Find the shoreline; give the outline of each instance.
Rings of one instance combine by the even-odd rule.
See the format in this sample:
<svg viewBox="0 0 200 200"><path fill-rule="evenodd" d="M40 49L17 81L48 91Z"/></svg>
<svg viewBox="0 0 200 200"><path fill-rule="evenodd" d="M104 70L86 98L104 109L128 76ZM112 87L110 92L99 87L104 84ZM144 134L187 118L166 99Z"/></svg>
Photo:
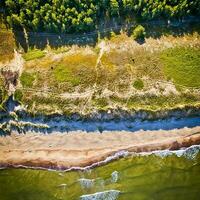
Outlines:
<svg viewBox="0 0 200 200"><path fill-rule="evenodd" d="M11 136L0 137L0 167L19 168L33 168L55 170L81 170L96 167L105 164L110 161L123 157L125 154L149 152L160 150L177 150L200 144L200 126L196 126L198 127L190 128L176 129L168 131L164 130L152 131L139 131L135 132L119 131L106 131L102 133L96 132L89 133L81 131L76 131L68 133L62 133L55 132L49 135L28 132L27 134L19 134L12 132Z"/></svg>

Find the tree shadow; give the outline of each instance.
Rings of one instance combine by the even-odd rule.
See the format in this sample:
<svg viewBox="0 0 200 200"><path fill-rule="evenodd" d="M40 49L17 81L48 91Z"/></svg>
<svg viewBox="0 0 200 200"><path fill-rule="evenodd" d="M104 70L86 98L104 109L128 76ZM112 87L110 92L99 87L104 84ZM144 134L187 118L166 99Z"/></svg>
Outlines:
<svg viewBox="0 0 200 200"><path fill-rule="evenodd" d="M23 31L14 31L15 38L17 46L23 48L26 53L29 48L33 48L44 49L48 44L52 48L56 49L62 46L69 46L73 45L84 46L88 45L91 46L95 46L99 38L102 39L106 38L110 39L112 37L112 33L119 34L121 30L127 33L128 37L131 35L131 31L136 24L127 24L117 26L105 28L97 31L87 33L77 34L66 34L42 32L27 32L27 40ZM146 37L147 38L153 37L151 38L157 39L164 35L180 36L186 34L191 34L195 32L200 33L200 24L197 18L190 19L179 21L174 20L170 22L161 20L151 21L143 23L141 22L140 24L145 27ZM143 44L145 42L145 38L136 40L139 44Z"/></svg>
<svg viewBox="0 0 200 200"><path fill-rule="evenodd" d="M44 32L28 32L27 35L27 39L25 39L25 34L21 31L14 31L15 38L17 46L23 48L26 53L30 47L31 50L32 48L43 49L48 45L52 48L56 49L62 46L69 46L73 45L84 46L88 45L93 46L96 44L98 36L97 32L94 32L90 34L79 34L81 35L76 34L72 35L66 34L50 33Z"/></svg>
<svg viewBox="0 0 200 200"><path fill-rule="evenodd" d="M181 36L187 34L191 34L196 33L194 32L200 33L200 24L198 19L190 19L186 20L178 21L175 20L170 22L164 21L166 22L158 21L157 23L155 22L150 22L150 23L145 25L146 35L147 38L151 37L155 39L159 38L162 36L168 35L177 36Z"/></svg>

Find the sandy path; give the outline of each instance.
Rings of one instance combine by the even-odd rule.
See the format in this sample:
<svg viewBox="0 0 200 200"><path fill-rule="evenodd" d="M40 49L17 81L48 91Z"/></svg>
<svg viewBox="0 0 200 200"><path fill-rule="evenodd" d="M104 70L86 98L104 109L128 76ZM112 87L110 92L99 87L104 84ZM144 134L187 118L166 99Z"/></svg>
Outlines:
<svg viewBox="0 0 200 200"><path fill-rule="evenodd" d="M115 132L93 133L86 133L79 131L68 133L55 133L48 135L42 135L34 133L28 133L25 135L19 135L14 133L10 136L0 137L0 166L6 166L23 165L31 167L61 168L65 169L79 166L84 167L105 159L107 157L121 150L127 150L131 152L147 152L155 150L172 149L178 149L182 147L185 147L196 144L200 144L200 126L191 129L187 128L177 130L165 131L139 131L134 133L122 131L121 132L113 131Z"/></svg>

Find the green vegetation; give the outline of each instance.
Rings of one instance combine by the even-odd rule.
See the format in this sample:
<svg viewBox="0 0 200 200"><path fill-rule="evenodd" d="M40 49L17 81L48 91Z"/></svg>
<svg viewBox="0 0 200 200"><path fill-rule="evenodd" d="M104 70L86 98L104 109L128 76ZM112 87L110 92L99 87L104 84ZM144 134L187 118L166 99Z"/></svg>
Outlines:
<svg viewBox="0 0 200 200"><path fill-rule="evenodd" d="M4 81L2 76L0 74L0 109L1 111L1 107L2 107L5 100L7 99L8 95L6 90L5 87Z"/></svg>
<svg viewBox="0 0 200 200"><path fill-rule="evenodd" d="M109 106L108 99L104 98L96 98L98 99L94 99L93 102L94 107L96 107L101 110L106 109L107 106Z"/></svg>
<svg viewBox="0 0 200 200"><path fill-rule="evenodd" d="M2 23L0 19L0 63L3 62L9 61L14 57L14 53L15 43L14 36L11 30L6 29L5 24ZM1 15L0 18L1 20Z"/></svg>
<svg viewBox="0 0 200 200"><path fill-rule="evenodd" d="M140 79L138 79L134 81L133 86L135 88L139 90L143 89L144 88L144 84L142 80Z"/></svg>
<svg viewBox="0 0 200 200"><path fill-rule="evenodd" d="M146 35L145 30L145 28L143 26L139 25L133 30L132 35L132 37L136 40L140 39L144 39L145 35Z"/></svg>
<svg viewBox="0 0 200 200"><path fill-rule="evenodd" d="M12 35L13 34L9 31L7 31L3 30L5 31L0 30L0 62L4 61L8 61L12 59L13 58L14 48L13 50L14 43Z"/></svg>
<svg viewBox="0 0 200 200"><path fill-rule="evenodd" d="M79 89L88 87L94 84L95 78L94 74L96 69L94 68L96 63L97 57L96 53L88 54L89 55L84 55L85 48L83 48L83 52L81 49L77 48L77 52L72 54L67 52L63 54L61 58L55 59L57 52L51 51L50 56L48 53L43 59L35 59L34 62L32 60L26 61L24 66L22 75L20 79L22 80L21 82L24 87L28 87L27 84L32 85L34 80L34 89L42 90L44 86L48 87L51 92L56 93L71 92L75 90L75 86L79 85ZM30 79L29 76L33 76Z"/></svg>
<svg viewBox="0 0 200 200"><path fill-rule="evenodd" d="M22 86L26 88L27 87L32 87L33 85L33 83L35 79L35 75L33 73L25 72L27 71L23 72L20 78L20 83L21 81Z"/></svg>
<svg viewBox="0 0 200 200"><path fill-rule="evenodd" d="M23 87L22 94L16 94L17 98L25 105L27 105L30 112L39 112L47 114L57 112L70 114L68 113L80 112L89 113L95 110L106 110L116 108L125 108L129 110L136 110L140 109L156 111L155 110L176 108L180 106L199 106L200 96L197 90L193 90L193 88L188 89L181 86L194 87L199 87L198 75L199 71L198 65L199 61L199 42L198 35L187 35L179 37L164 36L159 40L147 39L146 44L142 45L135 44L132 38L128 37L125 33L121 34L104 41L105 49L99 61L99 55L102 50L100 45L94 46L80 47L76 46L70 47L65 47L60 51L65 53L59 54L53 49L48 49L48 53L41 59L30 60L25 62L22 75L20 79ZM175 68L182 70L182 67L193 71L187 71L187 74L178 74ZM174 77L170 77L173 71L177 77L179 75L182 82L177 83ZM192 73L195 83L183 84L189 81ZM176 62L172 69L170 64L175 60ZM169 79L174 80L175 86L169 82ZM35 90L26 90L27 87L33 88ZM168 46L173 46L173 48L168 48ZM170 73L166 70L170 68ZM181 60L186 56L185 60Z"/></svg>
<svg viewBox="0 0 200 200"><path fill-rule="evenodd" d="M172 80L175 84L180 85L182 85L188 87L200 87L200 50L195 48L188 48L178 47L176 48L168 49L164 51L161 55L161 59L163 63L164 67L164 72L167 78Z"/></svg>
<svg viewBox="0 0 200 200"><path fill-rule="evenodd" d="M14 98L16 101L21 102L23 97L23 92L21 90L17 89L14 94Z"/></svg>
<svg viewBox="0 0 200 200"><path fill-rule="evenodd" d="M37 59L41 58L45 56L45 52L41 50L37 49L32 49L34 50L29 50L27 53L23 54L23 58L27 61L35 59Z"/></svg>
<svg viewBox="0 0 200 200"><path fill-rule="evenodd" d="M60 171L21 169L8 169L0 170L0 200L20 200L24 199L33 200L71 200L80 199L80 195L91 194L102 191L115 190L122 191L117 199L118 200L147 200L151 199L174 200L195 200L199 198L200 178L200 155L198 149L194 150L190 149L185 156L178 156L174 154L170 154L167 156L157 156L153 154L146 156L132 156L123 158L89 170L64 172ZM191 159L194 155L195 158ZM80 180L86 180L84 182Z"/></svg>
<svg viewBox="0 0 200 200"><path fill-rule="evenodd" d="M75 86L79 84L80 82L80 81L78 77L74 75L73 74L72 70L66 66L62 65L59 65L55 67L54 72L56 79L59 82L68 82L72 84L72 86Z"/></svg>
<svg viewBox="0 0 200 200"><path fill-rule="evenodd" d="M200 0L189 1L191 0L157 0L153 1L143 0L87 0L80 1L72 0L50 0L46 1L40 0L2 0L0 6L5 9L7 20L11 27L24 27L30 30L34 30L39 31L44 30L49 31L70 33L90 31L95 29L97 27L99 19L123 18L128 20L131 18L142 20L161 19L159 18L168 19L174 18L177 19L181 19L189 15L200 15Z"/></svg>

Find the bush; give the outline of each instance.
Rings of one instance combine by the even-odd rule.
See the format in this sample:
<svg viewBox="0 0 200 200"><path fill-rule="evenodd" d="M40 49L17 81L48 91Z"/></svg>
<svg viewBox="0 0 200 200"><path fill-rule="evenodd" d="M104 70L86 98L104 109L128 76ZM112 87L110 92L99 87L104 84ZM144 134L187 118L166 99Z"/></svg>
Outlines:
<svg viewBox="0 0 200 200"><path fill-rule="evenodd" d="M23 97L23 95L22 91L17 89L14 94L14 99L19 102L21 102L21 101Z"/></svg>
<svg viewBox="0 0 200 200"><path fill-rule="evenodd" d="M117 37L116 36L115 32L111 31L110 34L111 38Z"/></svg>
<svg viewBox="0 0 200 200"><path fill-rule="evenodd" d="M134 88L138 90L142 90L144 88L144 84L142 80L140 79L138 79L134 81L133 86Z"/></svg>
<svg viewBox="0 0 200 200"><path fill-rule="evenodd" d="M45 56L45 52L41 50L37 49L33 49L31 50L30 50L26 53L23 55L23 58L26 60L24 61L28 61L41 58Z"/></svg>
<svg viewBox="0 0 200 200"><path fill-rule="evenodd" d="M54 74L57 81L61 83L66 82L68 82L72 84L72 86L76 86L80 84L80 81L79 77L75 76L71 68L61 64L59 65L57 65L54 70Z"/></svg>
<svg viewBox="0 0 200 200"><path fill-rule="evenodd" d="M144 39L144 38L146 34L145 29L142 25L138 25L133 31L132 33L132 37L136 40L140 39Z"/></svg>
<svg viewBox="0 0 200 200"><path fill-rule="evenodd" d="M26 72L23 72L20 78L20 81L23 87L32 87L33 85L33 83L35 79L35 74L30 73Z"/></svg>
<svg viewBox="0 0 200 200"><path fill-rule="evenodd" d="M5 103L5 99L6 100L8 96L7 92L4 87L2 89L0 86L0 109L1 111L1 107L3 103L4 101Z"/></svg>

